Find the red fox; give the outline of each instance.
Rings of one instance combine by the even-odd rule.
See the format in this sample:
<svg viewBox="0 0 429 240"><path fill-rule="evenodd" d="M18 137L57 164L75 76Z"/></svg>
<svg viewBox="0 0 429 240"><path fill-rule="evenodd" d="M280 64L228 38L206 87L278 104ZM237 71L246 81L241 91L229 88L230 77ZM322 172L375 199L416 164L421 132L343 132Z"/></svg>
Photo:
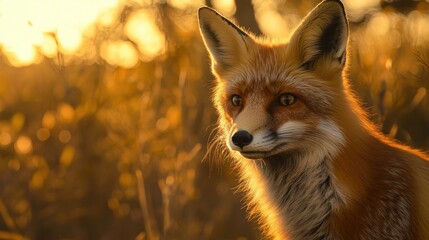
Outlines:
<svg viewBox="0 0 429 240"><path fill-rule="evenodd" d="M257 215L262 228L268 237L279 240L288 239L360 239L364 240L375 239L429 239L429 156L387 138L368 119L352 92L346 77L348 34L348 23L343 4L337 0L324 0L309 13L291 36L288 43L280 43L264 38L256 37L237 26L215 11L207 7L200 8L198 14L201 34L211 57L212 71L216 78L213 101L219 115L220 138L229 149L238 167L243 184L247 190L250 213Z"/></svg>

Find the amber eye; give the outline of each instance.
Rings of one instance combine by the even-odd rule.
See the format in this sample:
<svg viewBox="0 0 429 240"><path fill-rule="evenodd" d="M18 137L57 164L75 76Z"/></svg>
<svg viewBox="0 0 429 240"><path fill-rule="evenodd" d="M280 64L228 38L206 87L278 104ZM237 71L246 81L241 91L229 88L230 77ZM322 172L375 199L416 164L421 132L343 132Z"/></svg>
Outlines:
<svg viewBox="0 0 429 240"><path fill-rule="evenodd" d="M242 104L242 98L238 95L233 95L231 99L231 102L233 106L241 106Z"/></svg>
<svg viewBox="0 0 429 240"><path fill-rule="evenodd" d="M285 106L289 106L293 104L297 101L297 97L294 95L289 93L285 93L285 94L280 95L279 100L280 105Z"/></svg>

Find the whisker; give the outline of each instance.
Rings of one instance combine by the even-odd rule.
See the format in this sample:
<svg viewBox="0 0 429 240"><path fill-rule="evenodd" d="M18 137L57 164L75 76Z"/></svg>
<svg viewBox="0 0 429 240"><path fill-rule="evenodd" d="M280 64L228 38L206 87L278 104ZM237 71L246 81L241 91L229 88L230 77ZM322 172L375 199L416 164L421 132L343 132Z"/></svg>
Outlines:
<svg viewBox="0 0 429 240"><path fill-rule="evenodd" d="M269 139L266 141L271 141L276 139L277 138L277 134L275 132L271 132L271 133L263 137L263 139Z"/></svg>

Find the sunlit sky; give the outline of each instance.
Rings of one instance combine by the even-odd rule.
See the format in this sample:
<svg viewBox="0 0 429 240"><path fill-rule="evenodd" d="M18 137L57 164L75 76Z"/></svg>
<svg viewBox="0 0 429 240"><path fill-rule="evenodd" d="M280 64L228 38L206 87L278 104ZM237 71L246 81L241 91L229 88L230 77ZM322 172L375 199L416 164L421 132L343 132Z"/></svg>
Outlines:
<svg viewBox="0 0 429 240"><path fill-rule="evenodd" d="M82 40L82 33L89 24L93 23L99 14L104 10L115 7L118 3L118 0L90 0L92 1L79 0L0 0L0 43L9 60L14 64L20 64L25 65L34 61L38 56L36 49L37 46L44 55L52 57L57 51L57 46L54 39L48 33L55 33L58 39L62 51L66 53L72 53L78 49Z"/></svg>
<svg viewBox="0 0 429 240"><path fill-rule="evenodd" d="M83 41L90 27L96 24L107 27L116 21L121 7L128 1L125 0L0 0L0 49L13 66L24 66L39 62L43 57L54 58L58 52L67 55L73 55L82 47ZM158 13L152 8L143 8L132 13L124 26L123 33L132 42L120 39L104 42L99 46L100 56L109 64L128 68L134 66L140 61L149 61L165 51L165 35L157 24ZM274 37L287 35L299 22L302 16L292 13L286 15L281 15L274 0L253 0L256 17L259 27L263 33ZM367 10L379 7L379 0L344 0L350 18L358 18ZM213 7L228 17L233 17L236 7L234 0L212 0ZM204 4L204 0L167 0L168 4L179 9L196 8ZM148 5L153 1L137 0L127 0L144 5Z"/></svg>

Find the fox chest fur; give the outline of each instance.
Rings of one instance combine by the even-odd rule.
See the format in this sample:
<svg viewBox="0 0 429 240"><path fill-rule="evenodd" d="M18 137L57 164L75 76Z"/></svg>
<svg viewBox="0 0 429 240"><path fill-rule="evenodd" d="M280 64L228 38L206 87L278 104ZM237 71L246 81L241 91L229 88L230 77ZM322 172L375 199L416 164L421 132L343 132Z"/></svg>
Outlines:
<svg viewBox="0 0 429 240"><path fill-rule="evenodd" d="M212 60L212 70L217 79L214 90L213 101L219 114L220 140L229 150L238 168L242 183L248 195L250 214L258 217L262 230L272 239L429 239L429 158L422 153L385 138L368 119L351 91L344 72L347 57L348 23L342 2L334 0L326 0L321 3L305 18L287 43L277 43L270 40L257 38L246 32L213 10L205 7L199 10L199 21L201 33Z"/></svg>

